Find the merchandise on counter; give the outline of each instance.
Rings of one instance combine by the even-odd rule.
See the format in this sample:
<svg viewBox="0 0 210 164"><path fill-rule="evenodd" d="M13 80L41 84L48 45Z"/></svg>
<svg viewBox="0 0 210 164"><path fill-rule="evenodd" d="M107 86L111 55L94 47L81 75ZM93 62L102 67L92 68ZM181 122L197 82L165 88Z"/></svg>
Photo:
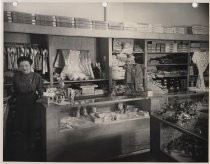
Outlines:
<svg viewBox="0 0 210 164"><path fill-rule="evenodd" d="M82 90L82 95L84 96L95 95L95 88L99 86L97 85L83 85L85 86L80 86L80 87Z"/></svg>

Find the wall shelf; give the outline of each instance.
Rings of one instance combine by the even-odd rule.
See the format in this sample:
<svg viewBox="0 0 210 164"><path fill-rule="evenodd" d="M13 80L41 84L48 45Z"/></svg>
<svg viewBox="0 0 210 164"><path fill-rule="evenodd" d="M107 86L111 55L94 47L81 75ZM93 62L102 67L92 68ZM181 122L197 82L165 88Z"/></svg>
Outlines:
<svg viewBox="0 0 210 164"><path fill-rule="evenodd" d="M204 41L208 40L209 36L207 35L192 35L186 34L188 35L179 34L149 33L144 33L137 31L116 30L106 30L86 29L73 28L59 27L44 26L36 25L13 23L12 23L4 22L4 31L7 32L27 33L36 34L56 35L69 36L77 36L90 37L111 38L123 38L150 39L171 40L183 40L200 41Z"/></svg>

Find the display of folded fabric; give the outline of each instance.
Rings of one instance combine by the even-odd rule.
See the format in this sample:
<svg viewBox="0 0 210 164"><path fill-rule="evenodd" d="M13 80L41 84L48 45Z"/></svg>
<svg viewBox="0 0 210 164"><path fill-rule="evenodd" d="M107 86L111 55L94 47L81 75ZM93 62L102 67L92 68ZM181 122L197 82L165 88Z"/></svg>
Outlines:
<svg viewBox="0 0 210 164"><path fill-rule="evenodd" d="M12 22L16 23L31 24L35 24L35 16L36 15L27 13L17 12L13 11L12 14Z"/></svg>
<svg viewBox="0 0 210 164"><path fill-rule="evenodd" d="M133 44L125 42L125 43L122 44L123 50L122 48L122 53L127 54L132 54L133 52Z"/></svg>
<svg viewBox="0 0 210 164"><path fill-rule="evenodd" d="M115 66L113 67L112 68L112 79L114 80L118 80L125 79L125 69L123 67Z"/></svg>
<svg viewBox="0 0 210 164"><path fill-rule="evenodd" d="M119 40L115 39L114 38L113 45L113 53L120 53L122 50L122 44Z"/></svg>
<svg viewBox="0 0 210 164"><path fill-rule="evenodd" d="M110 29L117 30L123 30L124 29L123 24L122 22L118 22L110 21L108 25L109 30Z"/></svg>
<svg viewBox="0 0 210 164"><path fill-rule="evenodd" d="M134 44L133 51L133 53L143 53L143 51L142 46L141 48L138 44Z"/></svg>
<svg viewBox="0 0 210 164"><path fill-rule="evenodd" d="M76 28L80 28L91 29L92 27L92 20L84 18L75 18L75 26Z"/></svg>
<svg viewBox="0 0 210 164"><path fill-rule="evenodd" d="M164 33L170 33L170 34L174 33L174 28L173 27L165 26L164 29Z"/></svg>
<svg viewBox="0 0 210 164"><path fill-rule="evenodd" d="M152 27L152 32L157 33L164 33L164 29L162 25L160 24L153 24Z"/></svg>
<svg viewBox="0 0 210 164"><path fill-rule="evenodd" d="M188 52L188 44L178 44L178 52Z"/></svg>
<svg viewBox="0 0 210 164"><path fill-rule="evenodd" d="M108 29L108 22L104 21L93 20L92 23L93 24L92 28L95 29L99 29L104 30Z"/></svg>
<svg viewBox="0 0 210 164"><path fill-rule="evenodd" d="M122 23L124 24L124 30L134 30L134 31L138 29L138 24L133 22L126 22Z"/></svg>
<svg viewBox="0 0 210 164"><path fill-rule="evenodd" d="M4 22L12 22L12 15L11 11L4 11Z"/></svg>
<svg viewBox="0 0 210 164"><path fill-rule="evenodd" d="M74 28L75 26L75 21L73 17L65 17L61 16L57 16L55 17L56 21L56 26L61 27L65 27Z"/></svg>
<svg viewBox="0 0 210 164"><path fill-rule="evenodd" d="M50 26L56 26L56 20L55 16L40 15L35 14L36 20L35 24L37 25Z"/></svg>
<svg viewBox="0 0 210 164"><path fill-rule="evenodd" d="M194 25L193 27L192 25L192 33L195 34L209 34L209 27L207 26L198 25Z"/></svg>
<svg viewBox="0 0 210 164"><path fill-rule="evenodd" d="M195 43L191 43L190 46L190 51L192 52L207 51L209 50L209 46L208 43L202 43L198 42L200 43L196 42Z"/></svg>
<svg viewBox="0 0 210 164"><path fill-rule="evenodd" d="M174 28L174 33L177 34L187 34L188 33L187 30L188 32L187 27L177 26L176 26Z"/></svg>
<svg viewBox="0 0 210 164"><path fill-rule="evenodd" d="M138 31L143 32L152 32L152 25L151 24L141 23L137 23L138 25Z"/></svg>

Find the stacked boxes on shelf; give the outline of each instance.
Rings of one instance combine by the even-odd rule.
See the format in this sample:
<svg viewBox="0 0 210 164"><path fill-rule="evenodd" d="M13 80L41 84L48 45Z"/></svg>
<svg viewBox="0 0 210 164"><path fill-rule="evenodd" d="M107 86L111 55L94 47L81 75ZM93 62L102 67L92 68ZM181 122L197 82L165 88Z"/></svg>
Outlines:
<svg viewBox="0 0 210 164"><path fill-rule="evenodd" d="M35 15L36 19L36 24L35 22L36 25L51 26L56 26L56 20L55 16L40 15L37 14Z"/></svg>
<svg viewBox="0 0 210 164"><path fill-rule="evenodd" d="M35 22L35 15L33 14L18 12L14 12L13 10L12 15L12 22L17 23L29 24L33 24L34 26Z"/></svg>
<svg viewBox="0 0 210 164"><path fill-rule="evenodd" d="M108 29L108 22L104 21L93 20L92 23L92 28L95 29L99 29L104 30Z"/></svg>
<svg viewBox="0 0 210 164"><path fill-rule="evenodd" d="M91 29L92 27L92 23L93 25L92 20L84 18L75 18L75 27L78 28Z"/></svg>
<svg viewBox="0 0 210 164"><path fill-rule="evenodd" d="M208 34L209 34L209 27L200 25L196 25L192 26L192 33L195 34L205 34L203 35Z"/></svg>
<svg viewBox="0 0 210 164"><path fill-rule="evenodd" d="M12 12L10 11L4 11L4 22L10 22L11 24L12 20Z"/></svg>
<svg viewBox="0 0 210 164"><path fill-rule="evenodd" d="M75 21L73 17L67 17L59 16L54 17L56 18L56 25L59 27L65 27L74 28L75 26Z"/></svg>
<svg viewBox="0 0 210 164"><path fill-rule="evenodd" d="M123 23L122 22L118 22L110 21L109 24L108 28L110 29L117 30L123 30L124 28Z"/></svg>
<svg viewBox="0 0 210 164"><path fill-rule="evenodd" d="M145 33L156 33L177 34L200 34L205 35L209 33L209 27L200 25L195 25L191 27L183 26L164 26L161 24L152 24L137 22L138 23L132 22L119 22L111 21L109 22L97 20L92 20L85 18L74 18L70 17L56 16L42 15L25 13L12 11L4 11L4 20L5 22L9 22L38 25L51 26L67 27L72 28L98 29L103 30L109 29L118 30L130 30L137 31Z"/></svg>

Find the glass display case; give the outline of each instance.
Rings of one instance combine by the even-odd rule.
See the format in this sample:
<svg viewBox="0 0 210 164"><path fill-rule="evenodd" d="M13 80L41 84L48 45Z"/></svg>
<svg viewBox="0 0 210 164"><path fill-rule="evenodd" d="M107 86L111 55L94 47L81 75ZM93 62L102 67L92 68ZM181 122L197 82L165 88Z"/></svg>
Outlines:
<svg viewBox="0 0 210 164"><path fill-rule="evenodd" d="M161 111L151 114L151 127L150 131L151 137L151 151L153 155L159 157L164 161L171 162L171 161L186 162L208 162L208 104L196 102L197 106L192 109L192 105L188 102L182 103L179 105L176 104L167 106L172 109L166 112ZM180 106L183 106L184 113L180 107ZM187 109L189 105L189 110ZM192 112L194 109L194 113Z"/></svg>

